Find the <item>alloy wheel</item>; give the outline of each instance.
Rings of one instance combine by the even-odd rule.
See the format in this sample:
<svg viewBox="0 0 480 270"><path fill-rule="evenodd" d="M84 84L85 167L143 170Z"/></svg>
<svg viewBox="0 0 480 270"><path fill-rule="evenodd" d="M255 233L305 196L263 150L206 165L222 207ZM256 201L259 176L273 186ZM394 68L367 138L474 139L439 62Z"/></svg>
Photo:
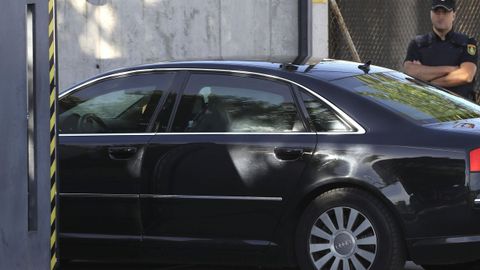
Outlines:
<svg viewBox="0 0 480 270"><path fill-rule="evenodd" d="M376 233L371 221L360 212L350 207L337 207L328 210L321 214L312 227L310 232L309 251L313 264L317 270L366 270L370 269L376 257L378 241Z"/></svg>

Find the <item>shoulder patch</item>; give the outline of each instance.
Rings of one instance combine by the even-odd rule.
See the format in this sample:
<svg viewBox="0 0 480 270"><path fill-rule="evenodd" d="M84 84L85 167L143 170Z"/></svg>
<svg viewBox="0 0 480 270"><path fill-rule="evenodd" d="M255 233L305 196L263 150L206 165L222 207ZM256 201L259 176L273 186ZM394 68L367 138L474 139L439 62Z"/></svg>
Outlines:
<svg viewBox="0 0 480 270"><path fill-rule="evenodd" d="M476 45L472 44L468 44L467 46L467 50L468 54L472 55L473 56L475 55L477 50Z"/></svg>

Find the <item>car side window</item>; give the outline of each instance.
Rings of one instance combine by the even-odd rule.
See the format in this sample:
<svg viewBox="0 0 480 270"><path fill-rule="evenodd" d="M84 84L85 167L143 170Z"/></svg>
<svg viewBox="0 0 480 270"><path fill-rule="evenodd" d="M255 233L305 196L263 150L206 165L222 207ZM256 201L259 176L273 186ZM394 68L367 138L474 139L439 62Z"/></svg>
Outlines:
<svg viewBox="0 0 480 270"><path fill-rule="evenodd" d="M275 132L301 132L305 129L295 104L290 86L285 83L267 79L242 75L218 74L194 74L190 76L175 117L172 132L264 132L268 133Z"/></svg>
<svg viewBox="0 0 480 270"><path fill-rule="evenodd" d="M302 92L301 95L307 110L317 132L349 132L354 130L345 122L341 119L333 109L318 98L313 96L313 95Z"/></svg>
<svg viewBox="0 0 480 270"><path fill-rule="evenodd" d="M161 74L150 74L136 75L103 81L79 90L65 96L59 100L59 132L64 134L81 133L139 133L146 132L159 101L162 96L170 87L174 78L174 73L163 73Z"/></svg>

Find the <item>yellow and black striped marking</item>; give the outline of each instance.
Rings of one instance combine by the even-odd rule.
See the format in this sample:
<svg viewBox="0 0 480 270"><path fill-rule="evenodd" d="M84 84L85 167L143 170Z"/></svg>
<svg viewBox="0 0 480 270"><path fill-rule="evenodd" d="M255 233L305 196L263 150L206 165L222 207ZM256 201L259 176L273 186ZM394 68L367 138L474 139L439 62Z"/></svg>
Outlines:
<svg viewBox="0 0 480 270"><path fill-rule="evenodd" d="M50 173L51 187L50 194L51 210L50 223L51 227L50 246L51 257L50 266L51 270L57 269L57 235L56 226L57 222L56 217L57 208L56 205L57 199L56 162L57 164L56 155L56 139L57 135L56 122L56 101L57 97L56 84L55 53L55 0L49 0L48 4L49 20L48 32L49 36L49 75L50 89Z"/></svg>

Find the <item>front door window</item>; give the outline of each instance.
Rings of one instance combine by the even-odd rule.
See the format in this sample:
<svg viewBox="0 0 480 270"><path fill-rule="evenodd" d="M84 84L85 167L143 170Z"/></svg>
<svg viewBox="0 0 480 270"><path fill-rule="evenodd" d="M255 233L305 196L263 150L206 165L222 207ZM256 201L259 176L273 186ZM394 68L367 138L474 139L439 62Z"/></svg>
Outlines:
<svg viewBox="0 0 480 270"><path fill-rule="evenodd" d="M143 75L138 75L115 79L99 83L88 88L80 90L61 99L59 105L60 133L66 134L71 133L141 133L146 132L156 107L163 94L170 86L173 80L174 73L165 73L167 74Z"/></svg>

